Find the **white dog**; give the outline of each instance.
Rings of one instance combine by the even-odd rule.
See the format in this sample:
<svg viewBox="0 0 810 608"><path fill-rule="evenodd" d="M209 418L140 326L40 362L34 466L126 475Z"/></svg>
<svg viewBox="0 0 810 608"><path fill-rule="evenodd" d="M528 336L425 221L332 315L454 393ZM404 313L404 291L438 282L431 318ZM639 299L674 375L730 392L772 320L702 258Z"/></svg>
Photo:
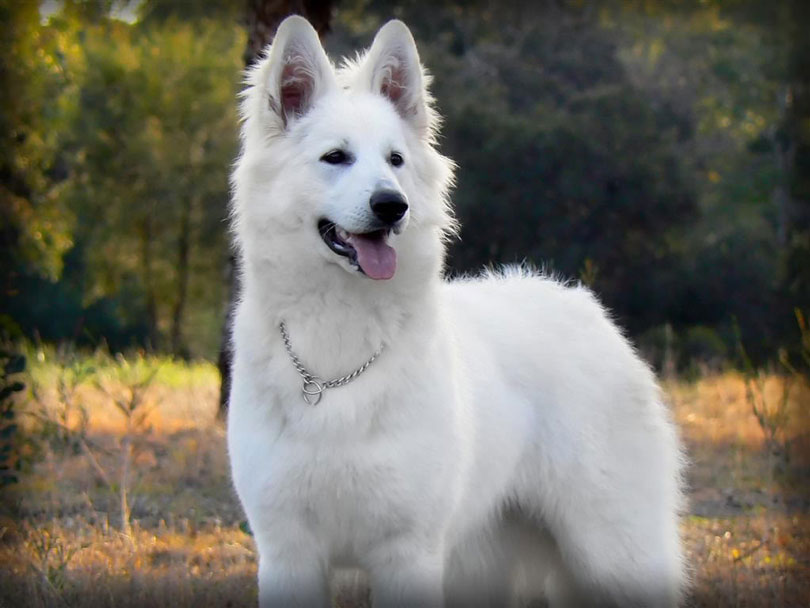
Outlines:
<svg viewBox="0 0 810 608"><path fill-rule="evenodd" d="M375 606L515 606L542 597L552 605L675 606L685 580L678 529L680 455L677 439L653 376L589 291L519 269L449 283L442 280L444 240L456 228L448 201L453 165L435 150L437 120L412 36L404 24L395 20L382 27L367 54L335 71L312 28L302 17L284 20L263 61L251 71L243 102L242 152L233 175L233 227L242 262L242 288L233 335L235 355L227 434L234 481L259 551L260 606L330 606L330 575L338 568L356 568L366 573Z"/></svg>

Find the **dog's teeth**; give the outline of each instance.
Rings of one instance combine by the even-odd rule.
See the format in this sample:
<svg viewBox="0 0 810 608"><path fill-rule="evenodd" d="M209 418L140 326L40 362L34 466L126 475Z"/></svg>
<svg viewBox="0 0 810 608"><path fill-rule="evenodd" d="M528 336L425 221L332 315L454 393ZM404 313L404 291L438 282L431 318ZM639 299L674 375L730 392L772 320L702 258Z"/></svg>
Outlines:
<svg viewBox="0 0 810 608"><path fill-rule="evenodd" d="M349 233L345 230L341 228L337 228L336 232L338 237L342 239L343 240L345 240L349 238Z"/></svg>

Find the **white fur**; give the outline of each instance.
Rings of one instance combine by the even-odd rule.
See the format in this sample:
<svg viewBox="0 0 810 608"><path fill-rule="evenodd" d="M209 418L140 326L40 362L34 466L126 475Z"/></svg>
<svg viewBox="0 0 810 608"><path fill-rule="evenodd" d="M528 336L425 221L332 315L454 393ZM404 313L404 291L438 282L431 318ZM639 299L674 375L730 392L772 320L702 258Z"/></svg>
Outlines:
<svg viewBox="0 0 810 608"><path fill-rule="evenodd" d="M553 605L675 606L684 583L678 527L680 457L677 439L653 376L588 290L517 268L449 283L441 280L445 236L455 228L447 200L453 168L433 147L437 122L410 31L396 20L383 27L366 55L334 72L308 22L295 16L281 24L273 47L251 74L243 102L243 149L233 176L233 227L242 262L241 293L233 336L235 353L228 433L233 479L258 545L261 606L329 606L329 576L336 568L355 567L367 572L375 606L517 606L544 594ZM392 279L373 282L324 245L315 226L322 216L355 231L367 224L369 194L381 185L399 190L411 205L401 233L391 236L399 264ZM382 344L386 349L364 374L345 386L329 389L315 408L301 399L301 380L284 348L277 325L285 321L293 347L309 370L328 380L355 370ZM351 166L333 166L318 159L339 145L348 148L356 158ZM288 76L304 94L280 108ZM402 168L387 163L392 148L404 155Z"/></svg>

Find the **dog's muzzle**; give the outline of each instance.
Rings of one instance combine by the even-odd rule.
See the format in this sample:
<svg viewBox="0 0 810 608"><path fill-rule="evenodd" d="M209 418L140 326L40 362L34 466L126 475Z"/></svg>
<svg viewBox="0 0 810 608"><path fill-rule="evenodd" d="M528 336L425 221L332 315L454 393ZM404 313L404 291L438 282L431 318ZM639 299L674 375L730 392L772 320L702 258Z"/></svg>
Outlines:
<svg viewBox="0 0 810 608"><path fill-rule="evenodd" d="M373 193L369 200L369 205L373 215L369 228L360 232L350 232L333 221L323 217L318 223L318 230L322 239L332 252L347 258L353 267L372 279L391 279L395 273L397 262L396 250L387 243L392 231L398 233L405 227L405 219L409 206L403 194L393 189L382 189Z"/></svg>

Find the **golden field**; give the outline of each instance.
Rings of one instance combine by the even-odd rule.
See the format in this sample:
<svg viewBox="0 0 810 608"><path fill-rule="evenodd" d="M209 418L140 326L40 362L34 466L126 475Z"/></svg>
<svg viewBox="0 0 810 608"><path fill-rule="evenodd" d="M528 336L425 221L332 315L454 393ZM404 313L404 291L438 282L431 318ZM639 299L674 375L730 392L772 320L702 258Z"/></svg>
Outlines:
<svg viewBox="0 0 810 608"><path fill-rule="evenodd" d="M3 514L0 523L0 606L241 606L256 603L256 556L229 480L223 424L215 419L219 377L210 363L186 364L152 358L115 359L105 355L80 356L30 349L28 370L19 376L28 386L17 401L19 425L15 445L20 461L19 481L3 489ZM798 380L783 401L783 378L769 375L762 380L766 407L785 402L785 413L769 444L751 406L744 376L733 372L706 375L695 381L668 380L663 384L691 461L687 475L689 505L681 523L694 583L690 606L806 606L810 600L810 503L805 489L810 480L808 454L810 390ZM338 598L335 605L356 606L367 602Z"/></svg>

